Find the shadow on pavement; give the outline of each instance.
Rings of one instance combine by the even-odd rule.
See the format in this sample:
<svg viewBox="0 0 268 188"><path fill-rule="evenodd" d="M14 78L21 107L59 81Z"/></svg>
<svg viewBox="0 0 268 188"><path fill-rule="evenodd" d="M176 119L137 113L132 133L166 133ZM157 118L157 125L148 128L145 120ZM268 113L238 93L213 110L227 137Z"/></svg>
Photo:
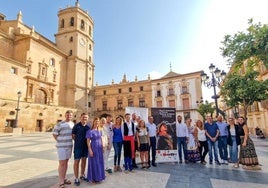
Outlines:
<svg viewBox="0 0 268 188"><path fill-rule="evenodd" d="M50 188L55 187L55 186L57 183L57 176L52 176L48 177L43 177L30 179L23 181L22 181L18 183L2 187L5 188Z"/></svg>

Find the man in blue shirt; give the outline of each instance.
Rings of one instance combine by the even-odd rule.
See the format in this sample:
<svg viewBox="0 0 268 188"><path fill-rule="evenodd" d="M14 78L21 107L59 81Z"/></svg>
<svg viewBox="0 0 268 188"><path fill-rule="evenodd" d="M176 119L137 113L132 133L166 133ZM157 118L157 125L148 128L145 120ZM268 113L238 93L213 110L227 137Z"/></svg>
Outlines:
<svg viewBox="0 0 268 188"><path fill-rule="evenodd" d="M73 164L75 179L74 184L78 186L80 185L80 182L78 178L79 170L79 166L80 160L81 158L81 174L80 179L86 181L87 181L87 179L85 175L85 171L86 161L88 154L88 148L87 144L86 133L90 128L91 127L87 124L88 122L88 116L86 113L82 113L81 116L81 121L74 126L72 130L72 135L74 142L74 166Z"/></svg>
<svg viewBox="0 0 268 188"><path fill-rule="evenodd" d="M205 124L205 132L207 139L209 150L209 161L211 165L213 161L212 149L214 152L214 156L215 162L217 165L221 165L220 164L218 160L218 142L219 130L217 124L212 121L212 117L211 116L207 116L207 122Z"/></svg>
<svg viewBox="0 0 268 188"><path fill-rule="evenodd" d="M229 125L225 122L223 122L223 117L220 115L219 115L216 123L219 129L220 134L218 140L218 147L221 160L221 163L224 164L228 164L228 156L227 143L228 131L227 126Z"/></svg>

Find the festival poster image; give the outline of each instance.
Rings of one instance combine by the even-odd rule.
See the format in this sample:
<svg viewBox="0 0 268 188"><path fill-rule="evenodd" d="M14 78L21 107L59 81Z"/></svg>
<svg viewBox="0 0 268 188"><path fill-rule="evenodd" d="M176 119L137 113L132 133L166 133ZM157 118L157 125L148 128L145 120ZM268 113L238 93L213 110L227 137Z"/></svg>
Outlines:
<svg viewBox="0 0 268 188"><path fill-rule="evenodd" d="M157 126L157 145L156 158L158 162L168 162L177 161L178 156L177 156L176 125L176 109L174 108L152 108L151 111L154 118L154 121Z"/></svg>

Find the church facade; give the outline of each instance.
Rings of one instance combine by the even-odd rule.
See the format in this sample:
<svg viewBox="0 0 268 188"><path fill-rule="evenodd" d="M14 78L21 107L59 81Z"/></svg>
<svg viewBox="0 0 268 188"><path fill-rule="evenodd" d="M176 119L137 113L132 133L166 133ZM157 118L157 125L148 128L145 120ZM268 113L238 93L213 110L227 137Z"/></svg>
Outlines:
<svg viewBox="0 0 268 188"><path fill-rule="evenodd" d="M21 11L18 14L16 20L5 20L5 16L0 13L0 88L1 92L0 97L0 132L10 132L15 127L23 128L23 132L45 131L55 125L57 121L61 121L64 117L66 110L74 110L75 121L79 121L79 117L82 112L86 112L90 113L91 99L88 94L93 87L94 66L93 59L93 50L94 46L93 35L94 24L93 20L86 11L82 10L77 2L74 6L59 10L58 15L58 31L55 35L55 43L49 40L36 31L34 27L31 28L24 24Z"/></svg>

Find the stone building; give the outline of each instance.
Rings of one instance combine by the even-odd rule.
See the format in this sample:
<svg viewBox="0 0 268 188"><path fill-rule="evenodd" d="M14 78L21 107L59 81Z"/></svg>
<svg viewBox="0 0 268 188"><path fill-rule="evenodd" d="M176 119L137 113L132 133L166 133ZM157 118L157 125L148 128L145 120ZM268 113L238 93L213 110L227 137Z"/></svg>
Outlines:
<svg viewBox="0 0 268 188"><path fill-rule="evenodd" d="M5 132L12 131L12 128L16 126L23 129L25 132L38 131L44 131L51 126L55 125L57 121L63 120L66 109L72 109L75 113L75 119L79 120L79 114L82 112L90 112L91 97L88 94L93 86L94 69L93 56L93 49L94 45L93 36L94 23L88 13L80 8L77 1L75 5L58 11L58 31L55 35L55 43L36 32L34 27L29 27L23 23L22 14L23 13L19 12L16 20L6 20L4 15L0 13L0 119L0 132Z"/></svg>
<svg viewBox="0 0 268 188"><path fill-rule="evenodd" d="M147 80L138 81L137 78L133 81L128 81L125 74L120 83L116 84L113 81L110 85L94 86L94 110L93 114L96 116L101 116L108 113L114 116L125 115L125 107L147 107L150 115L150 108L155 107L167 107L176 108L176 114L186 117L191 117L194 121L201 118L198 112L196 111L198 107L196 101L200 99L202 95L201 82L201 71L184 74L177 74L171 70L166 75L158 79L150 79L149 75Z"/></svg>
<svg viewBox="0 0 268 188"><path fill-rule="evenodd" d="M125 112L125 107L137 107L148 108L152 106L152 90L150 77L146 80L138 81L137 78L131 82L127 80L126 75L124 75L122 81L117 84L113 82L109 85L104 85L98 86L97 84L94 88L94 110L93 112L94 116L98 117L102 116L106 114L110 114L115 117L119 115L124 116Z"/></svg>

